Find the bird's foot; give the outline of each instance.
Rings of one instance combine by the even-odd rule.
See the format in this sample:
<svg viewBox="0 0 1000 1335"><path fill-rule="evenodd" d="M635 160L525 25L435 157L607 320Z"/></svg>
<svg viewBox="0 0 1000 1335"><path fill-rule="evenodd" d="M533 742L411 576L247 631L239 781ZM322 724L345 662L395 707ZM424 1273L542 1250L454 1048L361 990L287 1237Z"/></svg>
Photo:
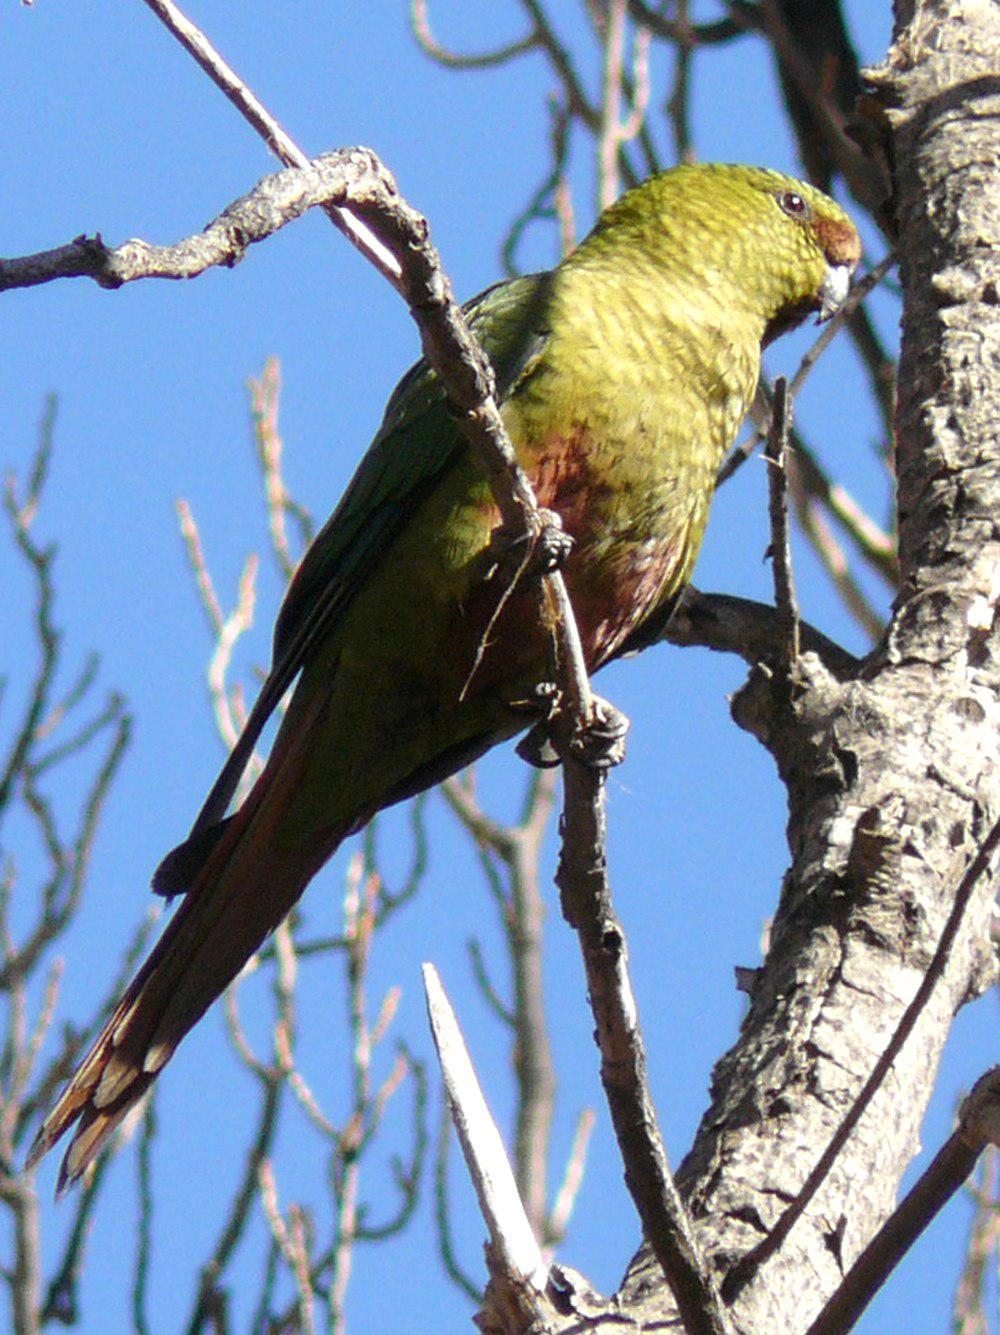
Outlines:
<svg viewBox="0 0 1000 1335"><path fill-rule="evenodd" d="M590 717L583 721L572 719L565 744L569 754L584 765L601 770L607 770L620 764L625 756L626 747L625 740L630 724L627 716L604 698L594 695L591 701Z"/></svg>
<svg viewBox="0 0 1000 1335"><path fill-rule="evenodd" d="M627 717L608 701L598 696L592 696L590 716L584 723L560 709L557 690L549 683L538 688L532 701L512 703L511 707L543 711L543 715L516 746L517 755L536 768L550 768L559 764L562 756L567 754L584 765L602 770L610 769L621 763L625 755L625 738L630 725Z"/></svg>
<svg viewBox="0 0 1000 1335"><path fill-rule="evenodd" d="M554 511L542 509L537 512L538 526L530 531L512 536L507 528L499 526L491 533L488 550L491 563L490 576L497 572L518 576L540 577L561 567L572 550L574 539L563 529L561 517Z"/></svg>

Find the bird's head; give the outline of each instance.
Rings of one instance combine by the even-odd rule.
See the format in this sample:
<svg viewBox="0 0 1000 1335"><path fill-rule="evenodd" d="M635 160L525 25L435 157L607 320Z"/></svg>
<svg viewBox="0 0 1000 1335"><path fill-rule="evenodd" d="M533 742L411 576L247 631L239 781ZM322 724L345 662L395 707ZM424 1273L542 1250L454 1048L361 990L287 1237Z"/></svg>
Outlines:
<svg viewBox="0 0 1000 1335"><path fill-rule="evenodd" d="M694 305L750 318L765 344L813 312L821 321L830 317L844 300L862 248L854 223L836 202L812 186L772 170L738 165L696 164L676 167L633 188L605 212L580 251L628 250L637 261L656 268L664 282L678 289Z"/></svg>

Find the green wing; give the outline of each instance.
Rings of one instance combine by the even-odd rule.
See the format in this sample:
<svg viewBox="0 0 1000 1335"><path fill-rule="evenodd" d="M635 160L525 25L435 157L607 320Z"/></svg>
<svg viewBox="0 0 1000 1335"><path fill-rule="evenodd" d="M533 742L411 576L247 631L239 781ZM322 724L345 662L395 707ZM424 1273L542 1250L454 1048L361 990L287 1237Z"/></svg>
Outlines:
<svg viewBox="0 0 1000 1335"><path fill-rule="evenodd" d="M167 896L184 892L221 831L223 818L266 722L306 662L313 645L329 636L379 559L431 489L468 446L460 430L449 416L441 384L424 359L409 369L389 399L382 424L334 512L307 551L289 587L275 626L272 666L241 735L197 817L188 839L168 854L154 875L153 888ZM498 283L469 302L464 309L473 330L494 367L499 401L503 403L519 380L536 364L548 341L547 319L553 274L544 272Z"/></svg>
<svg viewBox="0 0 1000 1335"><path fill-rule="evenodd" d="M305 659L297 645L313 640L313 625L328 630L388 544L466 444L458 426L448 416L441 385L423 359L404 376L389 399L381 427L337 507L306 554L290 586L276 624L273 657L275 667L289 659L296 660L295 673ZM464 307L472 328L494 367L499 401L504 401L517 381L538 357L546 344L545 317L551 275L543 273L496 284Z"/></svg>

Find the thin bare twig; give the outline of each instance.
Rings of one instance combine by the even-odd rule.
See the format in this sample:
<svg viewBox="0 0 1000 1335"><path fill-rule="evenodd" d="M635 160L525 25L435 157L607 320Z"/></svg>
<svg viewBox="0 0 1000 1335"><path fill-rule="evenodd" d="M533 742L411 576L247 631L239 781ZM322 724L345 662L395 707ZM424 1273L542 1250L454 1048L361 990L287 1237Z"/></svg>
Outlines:
<svg viewBox="0 0 1000 1335"><path fill-rule="evenodd" d="M247 1153L241 1178L233 1195L224 1221L208 1260L201 1269L193 1307L186 1329L189 1335L197 1335L205 1329L218 1329L213 1323L222 1301L220 1281L245 1230L248 1217L259 1190L259 1167L270 1155L277 1129L277 1119L284 1087L283 1081L276 1075L265 1083L253 1139Z"/></svg>
<svg viewBox="0 0 1000 1335"><path fill-rule="evenodd" d="M314 1296L308 1254L300 1212L292 1205L288 1222L282 1217L273 1167L269 1158L260 1163L258 1170L258 1182L261 1202L272 1236L294 1277L298 1291L298 1328L305 1335L311 1335L314 1330L313 1312ZM333 1329L341 1329L335 1320Z"/></svg>
<svg viewBox="0 0 1000 1335"><path fill-rule="evenodd" d="M894 589L899 581L899 568L895 537L874 521L842 483L833 481L819 463L814 453L798 433L792 430L792 448L789 460L790 484L794 495L797 488L807 500L822 507L846 534L865 562Z"/></svg>
<svg viewBox="0 0 1000 1335"><path fill-rule="evenodd" d="M278 418L281 384L280 363L273 356L266 361L258 380L250 379L251 408L258 459L265 490L265 501L271 539L271 546L279 565L279 569L286 582L290 580L298 563L298 558L292 555L285 523L286 516L290 515L297 525L302 546L309 546L314 536L314 526L308 512L291 497L285 484L282 472L283 443L278 426Z"/></svg>
<svg viewBox="0 0 1000 1335"><path fill-rule="evenodd" d="M513 975L513 1003L506 1004L491 981L478 942L470 942L469 951L477 983L490 1008L513 1033L513 1059L517 1082L517 1096L514 1152L516 1180L532 1227L539 1238L544 1236L546 1224L547 1175L549 1140L554 1104L555 1081L544 1001L542 954L544 905L537 877L541 845L554 804L556 775L553 769L534 772L518 824L505 827L484 814L469 784L453 780L442 786L445 796L482 853L491 892L499 909ZM506 886L501 882L499 867L506 873Z"/></svg>
<svg viewBox="0 0 1000 1335"><path fill-rule="evenodd" d="M494 1015L508 1028L515 1032L516 1019L513 1010L503 999L489 975L480 941L472 937L467 944L467 950L474 978L483 998Z"/></svg>
<svg viewBox="0 0 1000 1335"><path fill-rule="evenodd" d="M625 1169L626 1182L642 1221L644 1234L664 1272L687 1331L694 1335L721 1335L730 1329L720 1299L697 1245L689 1219L670 1172L649 1089L644 1045L629 974L625 936L613 909L604 858L605 834L604 775L569 758L564 764L563 840L557 876L564 918L578 932L601 1057L601 1075Z"/></svg>
<svg viewBox="0 0 1000 1335"><path fill-rule="evenodd" d="M206 35L191 22L171 0L143 0L147 5L254 129L280 161L291 167L304 168L308 166L308 158L212 45ZM398 283L401 273L399 261L353 212L343 207L332 204L324 207L331 220L390 282Z"/></svg>
<svg viewBox="0 0 1000 1335"><path fill-rule="evenodd" d="M96 1162L90 1176L85 1182L75 1202L75 1211L61 1259L49 1284L40 1311L40 1324L43 1326L52 1321L68 1326L79 1321L79 1285L84 1265L87 1237L94 1209L112 1156L106 1155Z"/></svg>
<svg viewBox="0 0 1000 1335"><path fill-rule="evenodd" d="M720 44L745 35L753 29L736 17L691 25L680 17L674 20L668 19L644 0L629 0L629 9L636 20L649 28L655 35L673 43L689 43L695 45L711 45Z"/></svg>
<svg viewBox="0 0 1000 1335"><path fill-rule="evenodd" d="M650 34L648 28L640 26L635 35L635 70L632 83L631 105L625 120L621 119L621 101L623 90L623 71L627 8L627 0L609 0L603 33L604 55L600 124L597 134L598 156L598 205L603 210L615 200L620 192L619 177L623 145L638 134L645 118L649 97L648 55Z"/></svg>
<svg viewBox="0 0 1000 1335"><path fill-rule="evenodd" d="M953 1324L955 1335L988 1335L988 1319L986 1313L987 1287L992 1257L994 1267L1000 1253L1000 1151L991 1147L982 1155L976 1183L968 1189L975 1204L975 1212L970 1224L964 1263L955 1294L953 1308Z"/></svg>
<svg viewBox="0 0 1000 1335"><path fill-rule="evenodd" d="M465 1295L478 1304L482 1301L483 1290L462 1267L457 1257L451 1230L451 1214L448 1201L448 1163L452 1132L452 1122L446 1096L442 1101L434 1163L434 1219L438 1242L438 1251L446 1274Z"/></svg>
<svg viewBox="0 0 1000 1335"><path fill-rule="evenodd" d="M512 276L520 272L517 254L520 243L530 225L536 221L556 220L559 230L559 255L569 254L574 245L574 225L571 193L566 176L569 148L570 115L564 103L553 96L549 100L551 159L551 168L527 204L510 225L500 248L501 261L505 274Z"/></svg>
<svg viewBox="0 0 1000 1335"><path fill-rule="evenodd" d="M560 40L551 24L540 0L520 0L532 21L538 45L543 49L563 89L566 104L571 114L579 119L589 130L596 133L600 122L599 113L587 97L567 49Z"/></svg>
<svg viewBox="0 0 1000 1335"><path fill-rule="evenodd" d="M545 1003L542 944L545 908L538 877L541 845L554 804L556 775L554 769L536 772L516 836L509 865L511 910L507 933L513 972L515 1037L514 1062L518 1090L514 1144L515 1169L520 1192L536 1235L544 1241L547 1212L547 1172L556 1083Z"/></svg>
<svg viewBox="0 0 1000 1335"><path fill-rule="evenodd" d="M152 1186L152 1150L157 1132L155 1092L145 1102L139 1139L138 1170L139 1220L137 1231L137 1251L132 1290L133 1327L137 1335L149 1335L150 1327L147 1317L148 1287L153 1245L154 1196Z"/></svg>
<svg viewBox="0 0 1000 1335"><path fill-rule="evenodd" d="M772 563L776 607L786 627L786 645L785 664L790 670L798 658L800 650L800 621L793 577L788 521L786 464L791 416L787 382L780 376L774 383L772 418L765 453L768 469L771 540L769 551Z"/></svg>
<svg viewBox="0 0 1000 1335"><path fill-rule="evenodd" d="M508 63L517 57L534 49L539 43L537 32L533 30L524 37L489 51L475 54L460 54L444 47L435 38L431 31L428 10L428 0L411 0L410 9L411 26L418 44L425 54L444 68L465 70L491 68Z"/></svg>
<svg viewBox="0 0 1000 1335"><path fill-rule="evenodd" d="M592 1109L584 1109L578 1117L573 1139L560 1186L545 1225L544 1242L547 1247L554 1248L563 1240L583 1179L588 1147L596 1119Z"/></svg>
<svg viewBox="0 0 1000 1335"><path fill-rule="evenodd" d="M847 611L852 615L871 642L877 642L885 627L884 618L877 612L852 571L843 549L827 519L827 507L810 492L805 482L805 468L798 466L803 462L797 453L789 453L787 473L796 516L804 534L809 541L840 596Z"/></svg>
<svg viewBox="0 0 1000 1335"><path fill-rule="evenodd" d="M674 155L678 162L689 162L695 159L690 124L691 68L693 57L697 44L692 35L692 26L690 21L688 0L676 0L675 7L674 70L673 85L665 107L666 115L672 128Z"/></svg>

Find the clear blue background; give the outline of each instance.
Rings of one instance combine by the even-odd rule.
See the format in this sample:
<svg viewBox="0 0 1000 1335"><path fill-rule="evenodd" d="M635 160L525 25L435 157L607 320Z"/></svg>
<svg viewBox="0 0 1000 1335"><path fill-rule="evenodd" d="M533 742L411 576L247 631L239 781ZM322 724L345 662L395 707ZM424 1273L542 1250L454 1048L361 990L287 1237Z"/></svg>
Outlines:
<svg viewBox="0 0 1000 1335"><path fill-rule="evenodd" d="M230 606L244 556L265 543L244 386L272 353L283 363L282 423L291 491L320 518L332 507L370 437L395 378L418 353L415 330L400 300L320 216L310 216L251 252L242 265L185 283L143 282L111 294L82 279L4 295L1 317L2 467L25 471L46 392L59 392L56 451L38 536L59 539L57 619L65 631L67 677L91 647L102 653L101 688L124 688L137 726L100 830L82 919L67 941L61 1015L81 1021L117 969L120 952L147 904L150 868L184 832L222 757L202 678L210 643L176 528L174 498L190 500L223 601ZM657 1103L672 1160L682 1157L704 1108L710 1067L734 1039L742 1010L732 966L754 964L786 861L784 794L765 752L728 720L727 697L744 678L736 660L663 647L605 673L600 688L633 718L628 761L611 779L609 854L616 899L629 936ZM274 166L260 142L140 3L38 0L33 9L5 5L0 22L0 255L13 256L61 244L82 232L169 242L195 231ZM305 0L284 8L203 0L190 12L307 152L363 142L380 152L411 202L425 212L458 293L469 296L498 276L498 242L547 169L546 95L553 80L539 55L488 73L444 73L415 48L401 4L342 5ZM236 1180L257 1101L229 1052L216 1010L186 1043L163 1082L154 1165L157 1195L151 1299L154 1330L177 1329L191 1308L196 1274ZM464 944L475 935L502 971L494 909L443 802L431 798L432 859L423 892L378 940L369 991L375 1002L393 982L404 988L395 1030L429 1058L418 964L434 959L457 1006L489 1097L505 1128L512 1112L507 1039L474 990ZM551 894L546 981L560 1085L552 1170L557 1179L579 1108L595 1106L599 1121L563 1258L607 1292L615 1287L639 1239L601 1096L576 944L561 923ZM695 69L694 123L699 157L797 167L764 47L746 39L701 59ZM470 1307L438 1269L426 1190L415 1224L400 1239L356 1252L347 1313L354 1330L467 1329ZM881 519L889 503L886 480L874 460L878 437L849 348L838 345L814 373L798 405L798 420L828 463ZM861 1324L865 1332L945 1329L970 1210L961 1198L938 1220ZM701 587L770 598L764 471L755 460L720 494L696 578ZM135 1156L116 1160L90 1238L83 1329L110 1332L131 1329L127 1297L137 1215ZM347 1115L347 1031L340 975L329 965L303 965L302 1066L333 1117ZM955 1100L988 1062L995 1037L995 1000L965 1010L956 1023L924 1136L932 1152L948 1132ZM6 540L0 547L2 669L12 677L4 728L28 676L30 587ZM520 34L519 7L438 1L431 9L441 41L476 50ZM856 651L864 644L800 542L795 553L804 615ZM294 1111L286 1119L277 1167L282 1204L309 1196L317 1139ZM367 1163L362 1189L376 1219L391 1210L387 1156L407 1147L402 1105ZM238 654L245 679L265 658L281 585L264 554L256 628ZM856 0L846 5L864 63L879 60L890 36L889 5ZM345 854L310 889L305 908L315 932L338 931ZM457 1164L453 1172L457 1245L465 1267L481 1276L481 1228ZM496 814L514 815L524 768L507 754L483 765L482 788ZM565 5L565 32L593 88L600 61L575 5ZM254 1290L264 1238L259 1211L228 1282ZM579 234L594 216L592 172L579 143L572 179ZM528 268L556 259L555 235L536 226L521 255ZM405 824L386 822L382 840L390 870L406 864ZM809 334L775 348L769 369L793 372ZM65 1205L46 1215L48 1263L71 1211ZM39 868L30 839L15 851L25 889ZM244 1294L234 1295L236 1328L250 1319ZM79 795L76 769L63 779L67 802ZM883 306L883 333L894 343L893 312ZM664 99L666 71L657 65L654 98ZM55 1162L39 1178L48 1199Z"/></svg>

